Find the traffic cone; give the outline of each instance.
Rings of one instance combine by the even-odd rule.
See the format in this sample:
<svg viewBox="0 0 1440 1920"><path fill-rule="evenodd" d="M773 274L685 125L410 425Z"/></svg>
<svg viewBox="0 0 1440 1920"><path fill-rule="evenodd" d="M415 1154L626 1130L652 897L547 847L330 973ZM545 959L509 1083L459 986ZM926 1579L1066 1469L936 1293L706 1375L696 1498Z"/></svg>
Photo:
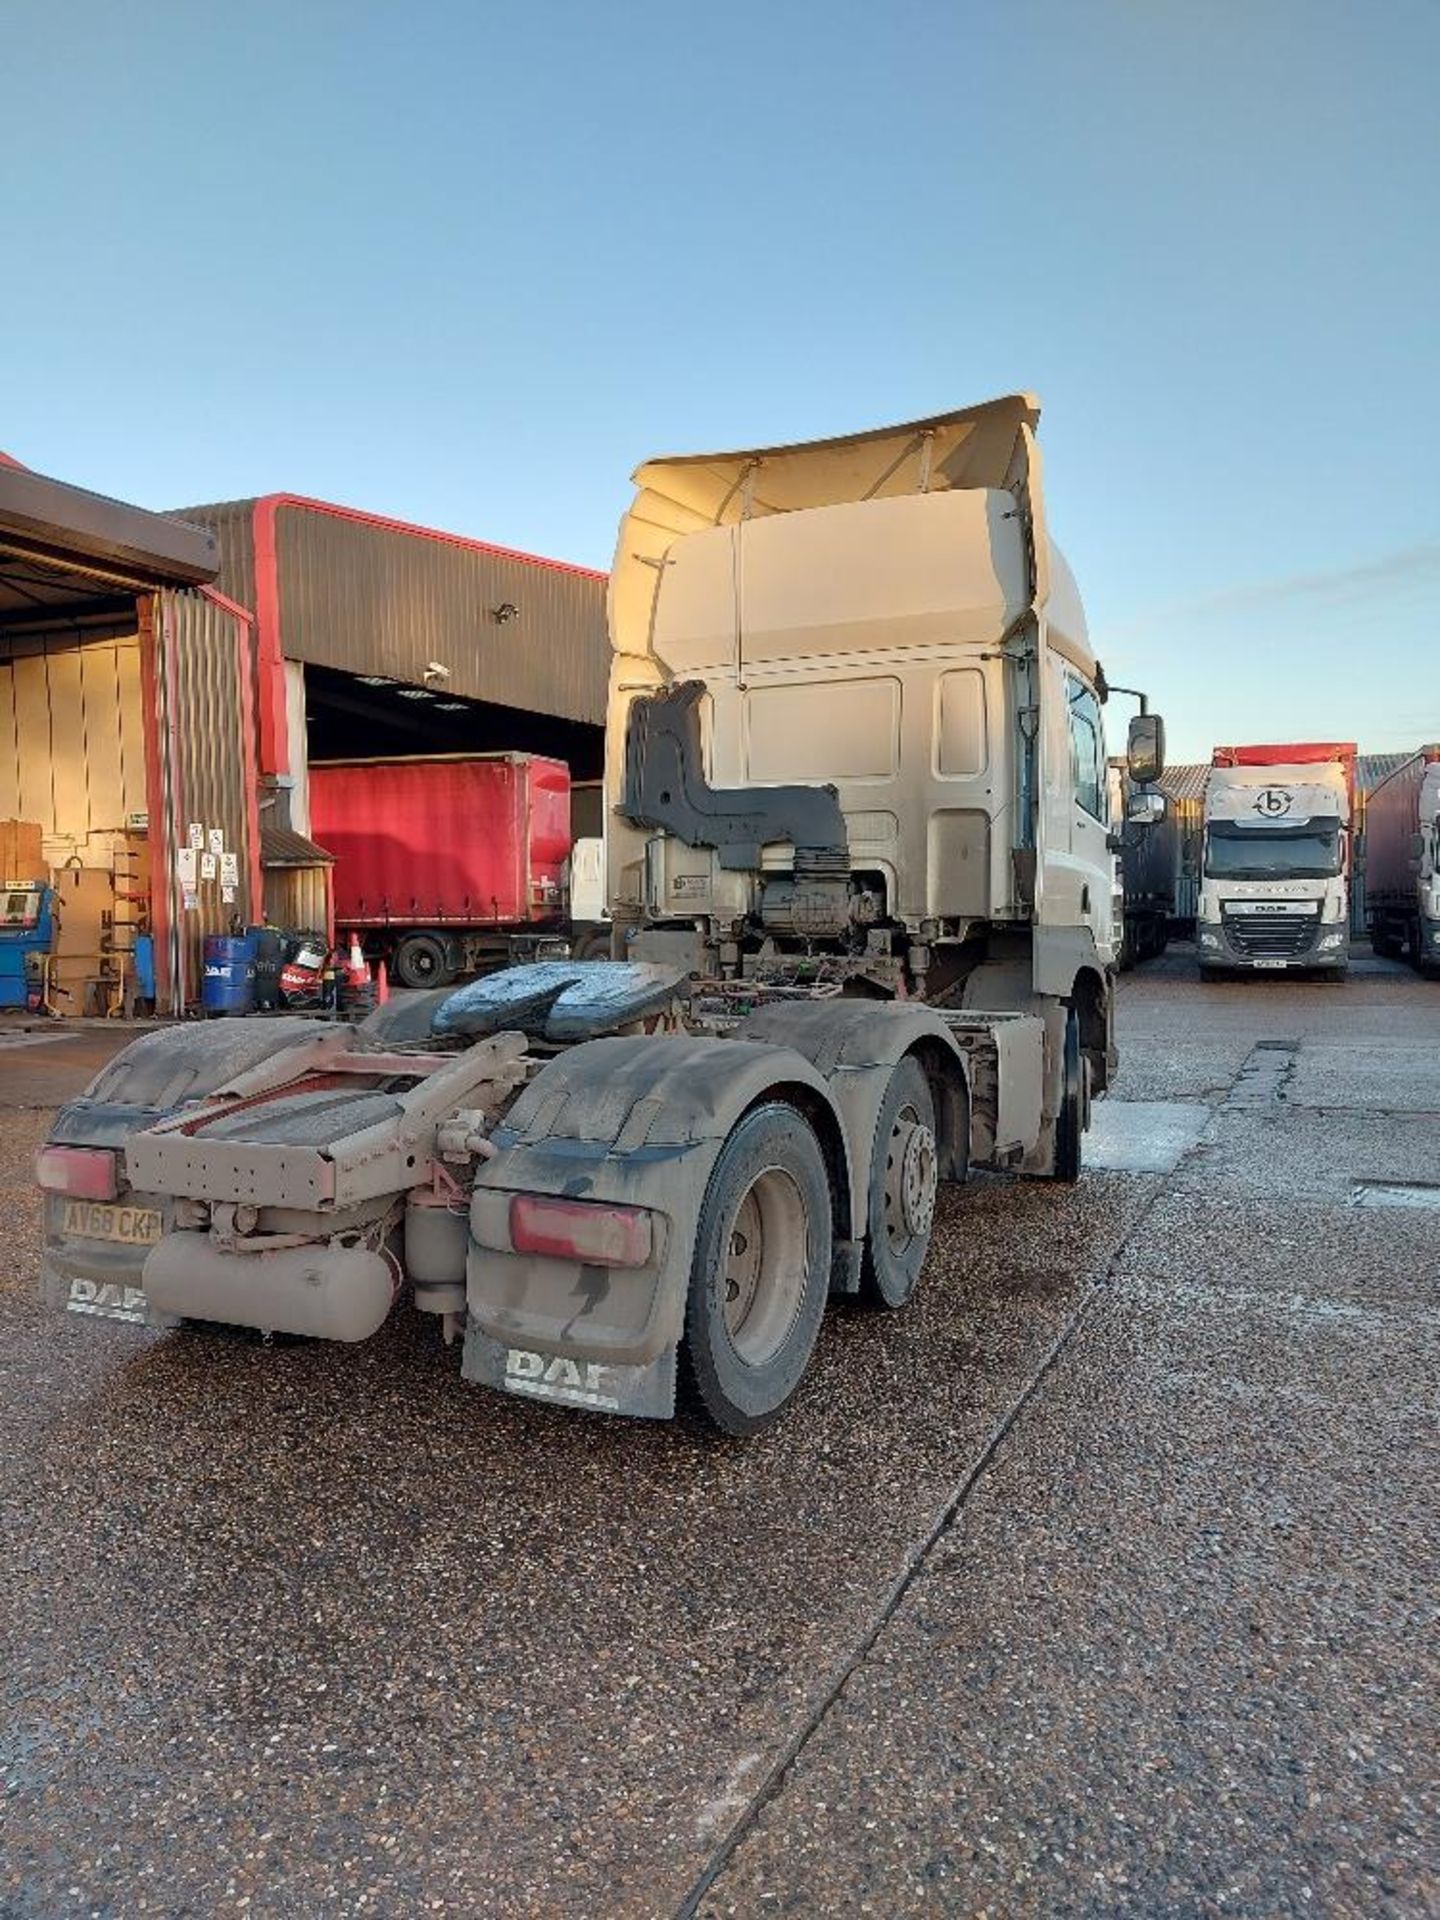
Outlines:
<svg viewBox="0 0 1440 1920"><path fill-rule="evenodd" d="M369 969L363 955L357 933L351 932L347 966L350 984L355 987L368 983L370 976Z"/></svg>
<svg viewBox="0 0 1440 1920"><path fill-rule="evenodd" d="M376 999L377 1005L384 1005L388 1003L389 996L388 977L386 962L382 957L378 963L376 986Z"/></svg>

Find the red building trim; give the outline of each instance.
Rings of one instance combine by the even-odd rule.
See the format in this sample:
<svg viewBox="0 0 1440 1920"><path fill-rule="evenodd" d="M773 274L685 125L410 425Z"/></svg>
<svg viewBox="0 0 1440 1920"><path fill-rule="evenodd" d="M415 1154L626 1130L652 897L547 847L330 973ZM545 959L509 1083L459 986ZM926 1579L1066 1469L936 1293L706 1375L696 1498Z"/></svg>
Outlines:
<svg viewBox="0 0 1440 1920"><path fill-rule="evenodd" d="M277 561L277 520L281 507L317 512L355 524L429 540L580 578L604 581L604 572L383 516L287 493L277 493L257 499L254 508L254 529L259 749L260 771L269 776L290 772Z"/></svg>

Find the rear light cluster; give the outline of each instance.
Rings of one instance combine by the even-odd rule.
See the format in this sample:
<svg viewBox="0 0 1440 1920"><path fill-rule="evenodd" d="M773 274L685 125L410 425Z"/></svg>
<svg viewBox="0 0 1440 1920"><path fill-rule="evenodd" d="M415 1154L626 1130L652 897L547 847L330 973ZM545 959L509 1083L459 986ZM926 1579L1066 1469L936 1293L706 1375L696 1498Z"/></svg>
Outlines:
<svg viewBox="0 0 1440 1920"><path fill-rule="evenodd" d="M641 1268L650 1262L653 1242L653 1217L647 1210L529 1195L515 1195L511 1200L509 1218L511 1239L515 1252L609 1267Z"/></svg>
<svg viewBox="0 0 1440 1920"><path fill-rule="evenodd" d="M35 1175L38 1184L44 1191L97 1201L112 1201L117 1195L117 1157L114 1151L50 1145L40 1149L36 1157Z"/></svg>

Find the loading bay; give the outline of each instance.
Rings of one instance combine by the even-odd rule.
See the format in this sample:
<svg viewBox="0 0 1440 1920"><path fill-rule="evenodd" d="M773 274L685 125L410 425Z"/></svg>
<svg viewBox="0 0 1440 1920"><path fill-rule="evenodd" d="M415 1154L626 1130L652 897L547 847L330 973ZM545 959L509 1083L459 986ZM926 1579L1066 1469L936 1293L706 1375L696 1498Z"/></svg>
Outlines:
<svg viewBox="0 0 1440 1920"><path fill-rule="evenodd" d="M1079 1190L990 1180L947 1194L920 1297L901 1316L831 1315L806 1392L783 1423L749 1444L547 1409L467 1387L430 1324L404 1314L358 1350L56 1320L34 1298L40 1213L28 1166L52 1113L118 1044L113 1032L0 1033L0 1525L0 1914L288 1914L1422 1914L1440 1911L1436 1386L1440 1360L1440 988L1362 950L1348 983L1196 985L1193 953L1176 949L1121 985L1121 1083L1099 1112Z"/></svg>

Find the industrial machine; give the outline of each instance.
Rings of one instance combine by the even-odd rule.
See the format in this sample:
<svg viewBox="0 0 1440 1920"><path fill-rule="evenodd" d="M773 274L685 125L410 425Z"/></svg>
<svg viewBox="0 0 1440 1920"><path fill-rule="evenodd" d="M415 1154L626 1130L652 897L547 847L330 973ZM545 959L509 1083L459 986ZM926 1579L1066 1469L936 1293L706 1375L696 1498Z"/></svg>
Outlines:
<svg viewBox="0 0 1440 1920"><path fill-rule="evenodd" d="M43 991L43 962L54 950L56 925L54 891L48 883L38 880L8 880L0 888L0 1008L35 1009Z"/></svg>
<svg viewBox="0 0 1440 1920"><path fill-rule="evenodd" d="M604 1411L667 1418L682 1401L729 1433L751 1433L779 1415L800 1387L829 1298L853 1296L882 1311L906 1305L924 1268L938 1186L981 1168L1075 1181L1091 1104L1115 1071L1113 863L1102 711L1106 692L1072 579L1045 528L1033 399L1020 395L902 427L827 442L647 464L621 531L611 594L612 676L605 830L612 940L628 960L515 966L461 988L393 999L353 1029L245 1021L143 1037L60 1115L37 1172L47 1197L46 1296L91 1317L216 1321L353 1342L376 1331L408 1279L415 1305L461 1341L464 1376L513 1394ZM1130 722L1128 774L1144 783L1162 772L1162 726L1148 713Z"/></svg>

